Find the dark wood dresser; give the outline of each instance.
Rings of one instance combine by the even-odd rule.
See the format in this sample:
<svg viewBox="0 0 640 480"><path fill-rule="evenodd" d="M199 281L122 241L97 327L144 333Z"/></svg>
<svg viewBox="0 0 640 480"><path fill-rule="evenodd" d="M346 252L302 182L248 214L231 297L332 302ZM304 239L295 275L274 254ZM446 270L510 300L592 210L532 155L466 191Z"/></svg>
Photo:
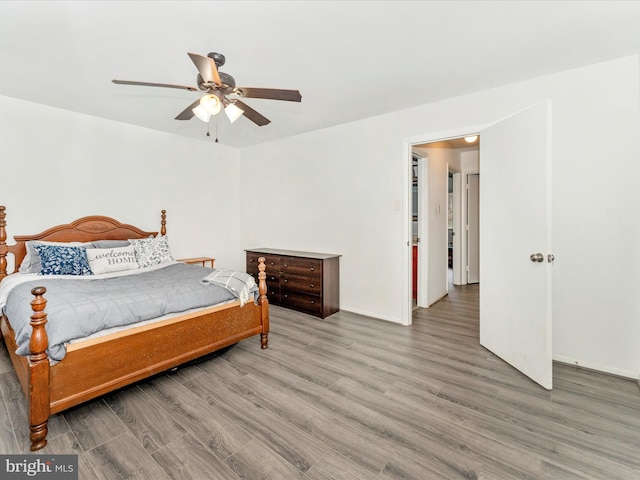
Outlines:
<svg viewBox="0 0 640 480"><path fill-rule="evenodd" d="M267 276L268 300L272 304L297 310L324 318L339 310L339 255L264 248L246 249L246 270L258 280L258 257L265 257L266 272Z"/></svg>

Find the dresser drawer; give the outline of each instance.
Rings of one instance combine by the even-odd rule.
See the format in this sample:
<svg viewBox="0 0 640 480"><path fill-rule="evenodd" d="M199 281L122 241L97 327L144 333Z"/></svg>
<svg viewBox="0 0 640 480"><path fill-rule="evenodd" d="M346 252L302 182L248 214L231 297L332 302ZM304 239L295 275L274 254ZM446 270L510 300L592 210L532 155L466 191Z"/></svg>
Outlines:
<svg viewBox="0 0 640 480"><path fill-rule="evenodd" d="M280 259L280 271L284 274L291 274L308 277L318 278L322 278L322 260L296 257L282 256Z"/></svg>
<svg viewBox="0 0 640 480"><path fill-rule="evenodd" d="M290 291L295 291L303 293L318 295L322 295L322 281L321 277L310 276L299 276L283 273L280 277L281 292Z"/></svg>
<svg viewBox="0 0 640 480"><path fill-rule="evenodd" d="M278 275L267 275L265 280L267 285L267 293L269 301L273 301L272 298L276 295L280 295L280 283ZM255 281L257 286L259 284L258 273L251 273L251 274Z"/></svg>
<svg viewBox="0 0 640 480"><path fill-rule="evenodd" d="M307 312L316 315L320 315L322 312L322 301L318 296L294 292L283 292L280 296L280 305Z"/></svg>
<svg viewBox="0 0 640 480"><path fill-rule="evenodd" d="M247 273L252 274L256 274L259 272L258 265L259 264L258 260L261 256L265 258L265 271L267 274L272 273L279 274L280 264L280 257L275 255L263 255L263 254L248 252L246 258L246 269Z"/></svg>

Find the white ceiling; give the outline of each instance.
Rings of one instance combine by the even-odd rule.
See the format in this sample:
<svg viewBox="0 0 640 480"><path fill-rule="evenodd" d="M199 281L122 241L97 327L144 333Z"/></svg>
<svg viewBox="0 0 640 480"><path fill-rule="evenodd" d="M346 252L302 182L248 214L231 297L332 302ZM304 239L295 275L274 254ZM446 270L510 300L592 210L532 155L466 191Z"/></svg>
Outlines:
<svg viewBox="0 0 640 480"><path fill-rule="evenodd" d="M212 137L205 137L206 126L196 118L186 122L173 119L200 94L181 90L111 84L113 78L195 86L197 70L186 53L220 52L226 56L226 65L220 69L234 76L238 86L298 89L302 94L301 104L250 98L245 102L273 121L260 128L243 117L231 126L225 116L219 117L218 134L222 144L240 147L255 144L555 72L640 52L640 1L570 1L216 1L0 1L0 95L7 96L212 142L215 120L211 122Z"/></svg>

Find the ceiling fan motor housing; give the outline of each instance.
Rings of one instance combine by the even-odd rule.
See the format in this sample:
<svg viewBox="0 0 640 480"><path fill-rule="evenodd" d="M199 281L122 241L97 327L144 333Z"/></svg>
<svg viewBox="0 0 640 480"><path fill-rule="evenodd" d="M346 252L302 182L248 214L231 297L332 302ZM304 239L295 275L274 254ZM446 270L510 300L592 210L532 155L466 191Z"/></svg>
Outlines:
<svg viewBox="0 0 640 480"><path fill-rule="evenodd" d="M226 73L219 71L220 80L225 88L228 87L235 88L236 84L234 77Z"/></svg>
<svg viewBox="0 0 640 480"><path fill-rule="evenodd" d="M224 55L216 52L210 52L207 56L212 59L213 59L215 63L218 68L225 64L226 60Z"/></svg>
<svg viewBox="0 0 640 480"><path fill-rule="evenodd" d="M222 85L222 90L229 91L234 89L236 85L235 79L230 75L226 73L220 71L218 72ZM196 82L199 88L204 91L209 91L215 87L213 84L205 82L201 75L198 73Z"/></svg>

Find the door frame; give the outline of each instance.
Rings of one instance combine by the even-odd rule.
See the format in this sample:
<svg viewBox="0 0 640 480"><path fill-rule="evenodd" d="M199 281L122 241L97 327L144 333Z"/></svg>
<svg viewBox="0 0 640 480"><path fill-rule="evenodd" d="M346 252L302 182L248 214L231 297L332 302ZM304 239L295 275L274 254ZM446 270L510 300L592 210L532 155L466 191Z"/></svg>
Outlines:
<svg viewBox="0 0 640 480"><path fill-rule="evenodd" d="M466 242L465 242L467 262L465 271L466 275L466 284L475 284L479 283L479 219L479 197L480 177L480 173L465 173L467 187L466 190L466 215L465 222ZM471 179L477 176L476 185L476 191L474 196L471 195L472 191L472 186ZM475 255L472 255L473 248L477 250ZM473 206L470 199L476 200ZM474 272L472 272L472 265L476 267ZM473 219L474 225L471 224ZM471 240L473 235L474 241ZM476 275L472 278L472 274Z"/></svg>
<svg viewBox="0 0 640 480"><path fill-rule="evenodd" d="M419 144L435 142L477 134L492 123L485 123L478 125L472 125L439 132L427 133L417 136L404 138L402 147L403 169L403 195L404 199L402 211L403 221L403 242L406 248L403 248L402 261L403 268L402 295L403 303L401 325L412 325L412 275L413 271L412 260L412 183L413 176L412 161L412 147Z"/></svg>

